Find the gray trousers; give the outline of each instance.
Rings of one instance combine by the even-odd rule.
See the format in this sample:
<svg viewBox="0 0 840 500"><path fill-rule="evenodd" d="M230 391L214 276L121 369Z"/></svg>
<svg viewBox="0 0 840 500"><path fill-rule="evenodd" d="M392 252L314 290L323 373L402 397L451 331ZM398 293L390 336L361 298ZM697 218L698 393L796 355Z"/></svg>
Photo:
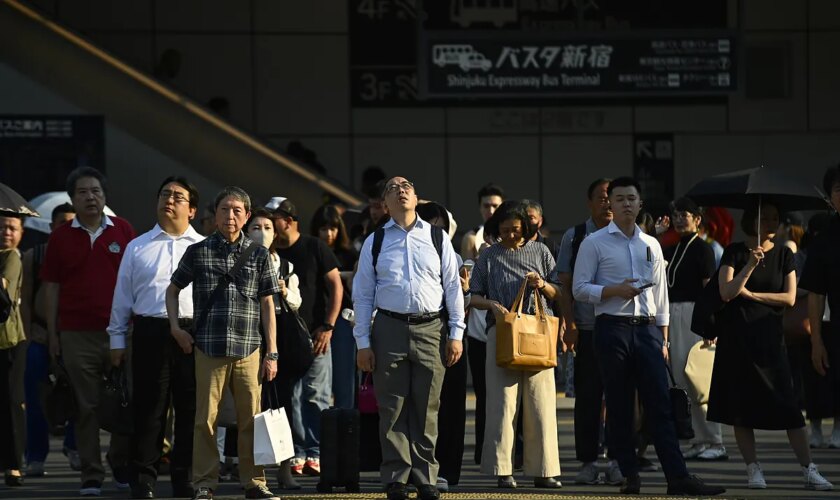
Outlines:
<svg viewBox="0 0 840 500"><path fill-rule="evenodd" d="M418 325L411 325L379 313L376 318L372 329L371 344L375 357L374 386L379 408L380 424L379 428L383 460L381 467L381 480L386 484L395 482L409 483L412 478L415 484L436 484L439 465L434 457L438 430L438 411L440 403L440 394L445 371L444 359L447 333L447 326L438 320Z"/></svg>

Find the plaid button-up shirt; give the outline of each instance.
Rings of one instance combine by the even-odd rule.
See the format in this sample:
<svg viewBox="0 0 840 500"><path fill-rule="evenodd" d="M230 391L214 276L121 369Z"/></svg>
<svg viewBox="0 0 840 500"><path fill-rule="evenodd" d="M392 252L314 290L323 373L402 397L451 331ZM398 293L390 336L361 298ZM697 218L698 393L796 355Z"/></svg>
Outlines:
<svg viewBox="0 0 840 500"><path fill-rule="evenodd" d="M265 248L255 250L234 278L211 306L205 321L194 332L195 346L208 356L244 358L260 347L260 297L279 293L278 277ZM235 243L229 243L216 231L209 238L189 246L171 280L173 284L182 289L193 283L194 319L198 321L218 283L234 265L243 249L256 244L242 233Z"/></svg>

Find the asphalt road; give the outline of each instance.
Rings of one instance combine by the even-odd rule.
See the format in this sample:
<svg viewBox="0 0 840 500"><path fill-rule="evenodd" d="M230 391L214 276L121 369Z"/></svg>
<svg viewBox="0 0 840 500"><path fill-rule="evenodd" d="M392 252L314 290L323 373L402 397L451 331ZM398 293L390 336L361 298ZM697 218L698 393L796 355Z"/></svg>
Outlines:
<svg viewBox="0 0 840 500"><path fill-rule="evenodd" d="M814 460L820 467L821 472L838 487L834 492L812 492L802 488L802 474L787 443L785 432L757 432L759 455L768 484L768 490L747 490L745 467L735 445L731 428L725 428L725 444L732 458L719 462L689 462L690 471L699 475L707 481L725 486L729 492L722 498L810 498L819 499L840 498L840 449L827 449L813 450ZM574 459L573 425L571 407L573 400L561 399L557 402L563 489L550 492L524 487L532 483L530 479L516 476L521 488L513 491L508 490L503 493L496 489L494 478L480 475L477 466L472 463L474 440L473 413L469 410L464 467L460 484L442 497L452 499L525 499L602 498L619 497L617 486L583 486L572 484L579 465ZM79 473L71 470L61 452L61 441L54 437L51 441L52 451L46 463L47 475L41 478L28 478L24 487L13 489L0 485L0 499L78 499ZM348 494L338 491L331 496L315 493L316 478L302 478L304 489L289 493L272 490L286 498L385 498L375 473L363 473L361 494ZM642 498L654 498L665 495L666 484L661 472L642 474ZM221 483L215 498L243 498L241 488L236 483ZM103 498L129 498L129 492L117 490L109 475L103 487ZM163 476L158 485L158 498L166 498L170 493L168 478ZM277 484L272 470L268 470L269 487L274 488ZM823 423L825 429L831 430L831 421ZM652 447L647 456L656 461ZM102 443L108 443L107 436L103 433Z"/></svg>

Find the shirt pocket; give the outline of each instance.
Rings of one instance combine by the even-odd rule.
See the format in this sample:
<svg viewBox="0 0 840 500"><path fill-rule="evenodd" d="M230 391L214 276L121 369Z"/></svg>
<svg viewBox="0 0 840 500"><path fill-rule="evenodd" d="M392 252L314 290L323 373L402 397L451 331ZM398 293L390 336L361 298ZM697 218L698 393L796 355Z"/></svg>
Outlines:
<svg viewBox="0 0 840 500"><path fill-rule="evenodd" d="M255 265L251 264L246 264L240 269L235 278L234 281L235 286L240 295L248 299L255 300L258 298L258 271Z"/></svg>

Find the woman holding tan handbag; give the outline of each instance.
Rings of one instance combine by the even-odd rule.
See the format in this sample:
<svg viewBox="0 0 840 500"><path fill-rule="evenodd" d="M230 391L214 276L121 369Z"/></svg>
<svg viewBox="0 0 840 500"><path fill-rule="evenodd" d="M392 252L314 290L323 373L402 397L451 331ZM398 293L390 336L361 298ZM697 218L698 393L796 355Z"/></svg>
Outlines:
<svg viewBox="0 0 840 500"><path fill-rule="evenodd" d="M524 430L524 474L534 477L534 486L540 488L559 488L562 484L554 478L560 475L556 414L556 395L553 370L545 369L538 371L505 368L497 365L495 355L489 354L485 365L487 390L486 423L481 468L481 473L497 476L499 488L515 488L517 484L513 477L513 454L516 414L520 399L522 401ZM486 223L484 231L500 241L483 251L473 270L470 283L471 307L492 311L494 315L488 315L487 348L489 353L495 353L497 340L496 329L497 319L509 313L508 307L515 303L525 280L530 293L523 293L523 313L553 315L547 304L560 292L557 286L545 280L555 266L555 260L545 245L530 240L536 229L530 222L524 207L517 202L505 202Z"/></svg>

